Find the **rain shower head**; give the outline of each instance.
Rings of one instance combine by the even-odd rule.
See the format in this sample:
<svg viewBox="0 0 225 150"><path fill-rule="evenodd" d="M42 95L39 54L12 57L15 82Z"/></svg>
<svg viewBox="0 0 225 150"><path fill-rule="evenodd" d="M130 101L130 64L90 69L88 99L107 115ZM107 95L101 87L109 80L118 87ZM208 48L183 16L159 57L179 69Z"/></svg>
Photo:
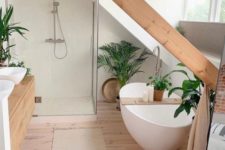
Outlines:
<svg viewBox="0 0 225 150"><path fill-rule="evenodd" d="M60 3L59 2L55 2L54 0L53 5L53 6L57 6L56 7L60 5Z"/></svg>

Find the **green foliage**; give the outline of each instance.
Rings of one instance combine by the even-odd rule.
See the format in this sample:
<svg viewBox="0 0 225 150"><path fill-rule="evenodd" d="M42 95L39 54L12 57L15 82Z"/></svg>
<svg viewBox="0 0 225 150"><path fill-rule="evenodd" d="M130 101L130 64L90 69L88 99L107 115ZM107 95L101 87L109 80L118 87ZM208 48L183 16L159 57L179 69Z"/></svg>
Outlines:
<svg viewBox="0 0 225 150"><path fill-rule="evenodd" d="M192 79L189 77L187 72L183 70L176 70L171 72L172 73L181 73L183 74L188 78L184 80L181 87L175 87L169 90L168 96L171 96L171 94L177 91L181 91L182 93L182 97L181 95L182 101L182 103L181 104L175 112L174 117L177 117L181 112L186 111L187 114L190 114L192 108L193 108L197 109L200 98L202 94L201 93L201 87L205 86L204 85L204 84L198 77L194 75L194 79ZM212 109L215 96L215 91L214 93L211 89L210 95L211 107ZM182 64L178 64L178 66L182 67L186 67Z"/></svg>
<svg viewBox="0 0 225 150"><path fill-rule="evenodd" d="M173 84L169 81L170 77L169 79L169 74L164 75L166 76L157 75L155 76L151 76L149 77L150 83L146 84L149 85L151 85L149 84L153 85L155 90L169 90L169 89L172 85Z"/></svg>
<svg viewBox="0 0 225 150"><path fill-rule="evenodd" d="M9 64L9 67L20 67L28 69L27 70L26 75L30 75L31 71L31 69L26 67L23 61L16 63L14 62Z"/></svg>
<svg viewBox="0 0 225 150"><path fill-rule="evenodd" d="M151 85L149 84L153 85L155 90L169 90L169 89L172 85L172 83L170 81L170 75L175 72L178 72L184 74L189 80L189 77L187 73L188 72L186 72L183 70L174 70L172 71L167 74L163 76L159 75L151 76L149 77L150 83L147 83L147 85ZM180 66L182 66L182 64L177 64ZM176 88L172 90L172 91L176 90Z"/></svg>
<svg viewBox="0 0 225 150"><path fill-rule="evenodd" d="M140 69L143 62L147 59L150 54L147 50L142 50L139 48L130 43L125 41L121 41L120 43L113 43L107 44L99 48L101 49L103 53L98 56L98 67L103 67L109 72L113 74L119 81L121 87L125 85L129 79L137 73L142 72Z"/></svg>
<svg viewBox="0 0 225 150"><path fill-rule="evenodd" d="M3 11L1 7L0 10L0 62L3 62L7 59L9 59L10 62L11 57L10 52L10 48L14 46L14 45L9 46L6 48L3 47L3 42L4 42L8 41L10 36L14 33L18 33L20 35L24 37L24 31L28 31L27 29L22 27L18 26L18 23L10 23L11 18L13 14L13 6L9 6L11 7L7 8L6 12L3 16Z"/></svg>

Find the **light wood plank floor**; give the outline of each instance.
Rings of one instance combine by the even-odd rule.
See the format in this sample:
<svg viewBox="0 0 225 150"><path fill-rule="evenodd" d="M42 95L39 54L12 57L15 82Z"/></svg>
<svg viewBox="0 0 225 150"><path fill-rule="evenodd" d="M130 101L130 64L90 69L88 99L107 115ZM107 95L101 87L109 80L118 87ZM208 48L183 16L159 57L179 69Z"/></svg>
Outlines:
<svg viewBox="0 0 225 150"><path fill-rule="evenodd" d="M57 130L64 130L75 129L80 128L78 129L96 128L100 128L102 131L106 147L107 150L142 150L133 139L128 132L123 122L121 114L119 111L115 110L115 104L108 103L102 102L98 102L97 121L82 122L66 123L51 123L33 124L29 126L28 132L25 139L21 150L53 150L52 148L54 137L54 132ZM186 148L182 149L185 150Z"/></svg>
<svg viewBox="0 0 225 150"><path fill-rule="evenodd" d="M102 102L98 102L98 104L97 121L83 122L75 123L77 122L71 123L61 123L53 124L49 123L41 124L34 124L30 125L29 129L24 142L22 146L22 150L52 150L52 148L54 133L57 130L64 130L82 128L101 128L103 134L106 147L107 150L142 150L136 143L130 135L127 130L124 124L122 119L121 114L119 111L115 110L115 104L108 103Z"/></svg>

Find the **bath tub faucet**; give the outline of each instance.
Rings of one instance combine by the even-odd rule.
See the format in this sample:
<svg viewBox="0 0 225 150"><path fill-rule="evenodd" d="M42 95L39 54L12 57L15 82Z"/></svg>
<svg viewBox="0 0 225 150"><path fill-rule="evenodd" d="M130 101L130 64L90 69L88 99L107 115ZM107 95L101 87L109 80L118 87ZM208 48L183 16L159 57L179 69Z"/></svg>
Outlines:
<svg viewBox="0 0 225 150"><path fill-rule="evenodd" d="M159 76L160 75L161 67L162 62L161 64L160 53L160 47L158 46L153 49L153 54L155 54L157 59L156 61L155 72L155 76ZM157 50L157 54L156 52Z"/></svg>

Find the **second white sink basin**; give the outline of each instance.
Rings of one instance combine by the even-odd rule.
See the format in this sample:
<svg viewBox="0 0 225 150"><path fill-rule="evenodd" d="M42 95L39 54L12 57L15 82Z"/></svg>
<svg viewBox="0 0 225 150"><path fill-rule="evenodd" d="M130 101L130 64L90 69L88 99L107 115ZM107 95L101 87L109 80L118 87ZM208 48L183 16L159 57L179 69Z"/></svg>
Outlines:
<svg viewBox="0 0 225 150"><path fill-rule="evenodd" d="M4 97L8 97L11 93L13 89L15 84L11 81L5 80L0 80L0 100L6 98Z"/></svg>
<svg viewBox="0 0 225 150"><path fill-rule="evenodd" d="M7 67L0 69L0 80L9 80L14 82L15 84L19 84L23 79L26 74L27 70L26 68L18 67Z"/></svg>

